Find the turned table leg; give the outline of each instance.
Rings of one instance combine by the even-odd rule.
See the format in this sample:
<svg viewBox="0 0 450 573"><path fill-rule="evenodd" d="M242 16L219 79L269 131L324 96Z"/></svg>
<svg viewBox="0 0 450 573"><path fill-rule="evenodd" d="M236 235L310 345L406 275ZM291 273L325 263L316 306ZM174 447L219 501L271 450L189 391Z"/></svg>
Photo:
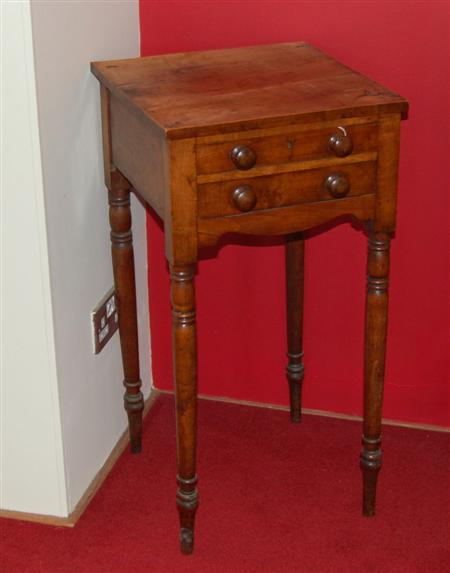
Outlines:
<svg viewBox="0 0 450 573"><path fill-rule="evenodd" d="M362 445L360 461L363 477L363 515L368 516L373 516L375 512L376 485L378 473L381 467L382 456L381 447L381 423L384 377L387 324L388 295L389 255L390 240L388 235L381 233L370 235L368 243L367 285L366 302L365 333L364 390L364 415Z"/></svg>
<svg viewBox="0 0 450 573"><path fill-rule="evenodd" d="M171 265L171 297L173 324L173 348L176 403L178 473L177 477L178 487L176 500L180 519L180 537L181 551L186 554L192 553L194 540L194 524L198 501L196 466L197 389L196 319L194 277L194 265Z"/></svg>
<svg viewBox="0 0 450 573"><path fill-rule="evenodd" d="M134 261L131 226L130 195L130 189L113 188L108 194L110 209L109 213L111 230L111 240L113 269L117 304L118 308L119 329L125 385L124 404L128 417L131 452L136 453L141 452L141 441L143 397L140 391L141 383L139 371L139 359L136 300Z"/></svg>
<svg viewBox="0 0 450 573"><path fill-rule="evenodd" d="M301 234L286 236L285 253L286 285L287 311L288 364L286 370L290 395L290 414L292 422L301 422L301 396L304 373L302 340L303 320L304 267L304 241Z"/></svg>

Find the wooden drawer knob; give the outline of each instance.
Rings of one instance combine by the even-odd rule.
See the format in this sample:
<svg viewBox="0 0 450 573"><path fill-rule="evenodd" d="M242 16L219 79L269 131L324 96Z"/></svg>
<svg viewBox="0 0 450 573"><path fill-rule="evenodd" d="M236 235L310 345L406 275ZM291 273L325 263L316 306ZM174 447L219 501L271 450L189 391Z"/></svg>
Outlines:
<svg viewBox="0 0 450 573"><path fill-rule="evenodd" d="M236 208L243 212L247 212L251 210L255 207L257 200L256 195L251 186L247 185L243 185L235 189L232 194L232 199L234 204Z"/></svg>
<svg viewBox="0 0 450 573"><path fill-rule="evenodd" d="M344 174L340 173L336 173L328 176L325 180L325 186L328 190L332 196L337 198L344 197L349 192L350 188L350 183L348 179Z"/></svg>
<svg viewBox="0 0 450 573"><path fill-rule="evenodd" d="M237 168L243 170L247 170L251 168L255 165L257 158L256 154L253 149L247 146L243 145L236 145L232 150L230 156L232 161Z"/></svg>
<svg viewBox="0 0 450 573"><path fill-rule="evenodd" d="M345 157L351 154L353 147L353 143L351 138L347 134L343 127L341 132L341 128L329 138L329 149L338 157Z"/></svg>

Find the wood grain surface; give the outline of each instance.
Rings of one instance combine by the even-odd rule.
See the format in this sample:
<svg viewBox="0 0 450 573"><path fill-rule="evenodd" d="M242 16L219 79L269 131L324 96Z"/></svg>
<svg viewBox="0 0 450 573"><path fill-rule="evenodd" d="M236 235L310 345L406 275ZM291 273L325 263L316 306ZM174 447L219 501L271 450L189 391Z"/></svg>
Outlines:
<svg viewBox="0 0 450 573"><path fill-rule="evenodd" d="M137 113L145 116L161 128L169 138L188 137L269 126L281 125L309 120L319 121L328 119L384 113L407 113L407 101L373 81L354 71L304 42L270 45L165 55L94 63L91 68L97 78Z"/></svg>

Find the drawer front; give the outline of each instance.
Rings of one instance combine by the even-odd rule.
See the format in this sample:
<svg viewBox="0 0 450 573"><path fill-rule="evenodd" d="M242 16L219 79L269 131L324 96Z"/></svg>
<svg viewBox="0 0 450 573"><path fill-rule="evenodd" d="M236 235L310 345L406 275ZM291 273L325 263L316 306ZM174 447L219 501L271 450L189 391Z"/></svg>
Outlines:
<svg viewBox="0 0 450 573"><path fill-rule="evenodd" d="M312 159L319 159L337 157L344 157L376 150L377 146L377 125L375 121L363 124L347 124L348 120L342 120L342 123L327 123L320 126L303 126L296 129L274 130L269 130L255 137L244 133L234 134L220 140L202 143L197 143L197 171L198 175L240 170L244 172L266 165L284 164Z"/></svg>
<svg viewBox="0 0 450 573"><path fill-rule="evenodd" d="M333 200L375 193L376 177L376 162L370 162L332 166L304 171L284 173L260 177L249 177L236 180L202 184L198 186L198 213L200 218L211 218L227 216L278 208L282 207Z"/></svg>

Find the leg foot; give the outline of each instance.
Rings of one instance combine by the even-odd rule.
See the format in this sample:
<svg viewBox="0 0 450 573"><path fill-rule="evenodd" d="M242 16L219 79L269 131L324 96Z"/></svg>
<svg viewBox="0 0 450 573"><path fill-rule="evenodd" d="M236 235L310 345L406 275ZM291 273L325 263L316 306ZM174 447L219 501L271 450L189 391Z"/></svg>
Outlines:
<svg viewBox="0 0 450 573"><path fill-rule="evenodd" d="M180 532L180 548L182 553L186 555L193 553L194 537L194 531L191 529L181 527Z"/></svg>
<svg viewBox="0 0 450 573"><path fill-rule="evenodd" d="M134 384L126 383L124 383L126 390L124 397L124 406L128 416L128 420L130 443L130 449L133 454L140 453L142 449L141 439L142 431L142 413L144 405L143 396L140 391L136 394L129 393L129 386L134 386ZM140 388L141 382L139 379L136 385Z"/></svg>
<svg viewBox="0 0 450 573"><path fill-rule="evenodd" d="M180 546L182 553L189 554L193 552L195 516L198 506L197 475L190 479L184 479L179 476L177 478L179 486L177 492L177 504L180 522Z"/></svg>
<svg viewBox="0 0 450 573"><path fill-rule="evenodd" d="M130 444L130 449L133 454L141 453L142 447L142 441L141 437L142 433L142 421L143 401L143 397L141 393L139 393L139 399L137 402L140 407L136 410L129 411L126 404L125 408L127 409L129 430Z"/></svg>
<svg viewBox="0 0 450 573"><path fill-rule="evenodd" d="M130 449L132 454L136 454L141 453L142 449L142 446L141 439L137 439L136 441L130 443Z"/></svg>
<svg viewBox="0 0 450 573"><path fill-rule="evenodd" d="M370 517L375 515L375 508L376 490L378 474L381 467L382 453L380 448L381 442L381 438L374 440L369 440L363 436L363 446L360 457L360 466L362 471L363 481L363 497L362 510L364 516Z"/></svg>
<svg viewBox="0 0 450 573"><path fill-rule="evenodd" d="M294 371L293 365L289 364L287 367L287 375L289 380L290 402L290 418L292 423L301 423L301 394L303 374L303 365L300 365L301 369ZM288 355L290 360L292 360L291 356ZM298 377L298 380L294 379L294 377Z"/></svg>

